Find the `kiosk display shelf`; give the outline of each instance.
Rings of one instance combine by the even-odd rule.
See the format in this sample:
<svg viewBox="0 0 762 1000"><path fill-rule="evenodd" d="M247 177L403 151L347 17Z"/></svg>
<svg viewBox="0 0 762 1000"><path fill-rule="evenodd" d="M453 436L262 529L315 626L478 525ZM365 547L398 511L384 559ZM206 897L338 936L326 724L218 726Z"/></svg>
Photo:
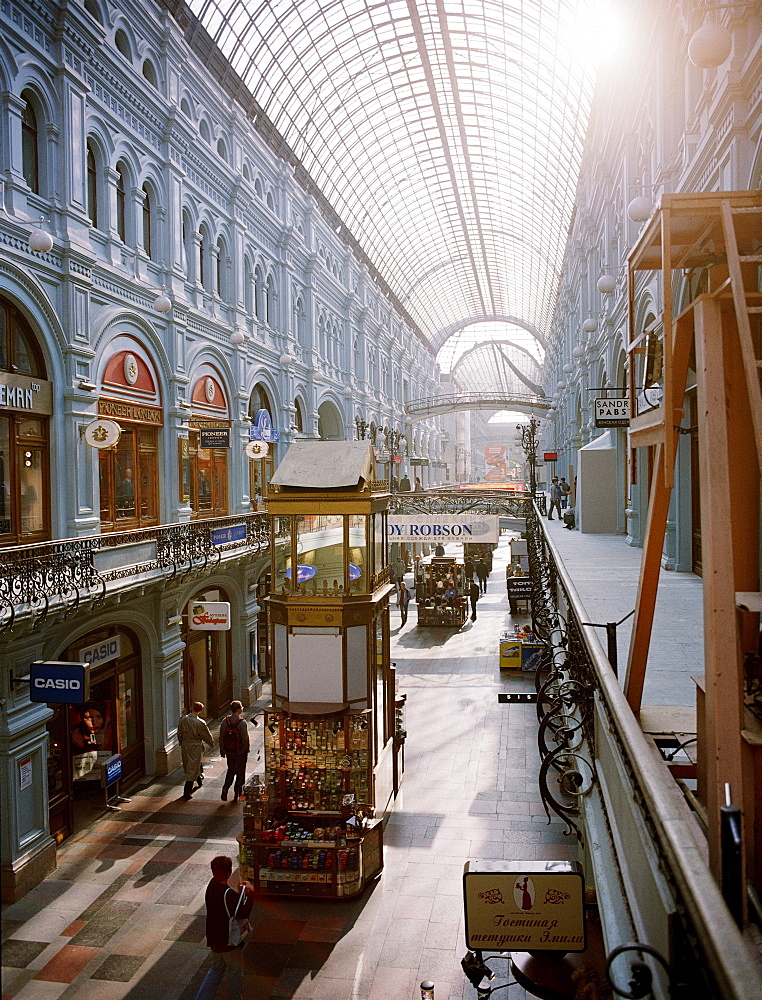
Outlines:
<svg viewBox="0 0 762 1000"><path fill-rule="evenodd" d="M463 564L450 557L434 557L430 563L421 565L422 579L416 586L417 622L420 626L437 626L451 628L461 628L465 622L468 612L468 602L467 585ZM445 599L444 594L449 588L454 588L457 595L450 601Z"/></svg>

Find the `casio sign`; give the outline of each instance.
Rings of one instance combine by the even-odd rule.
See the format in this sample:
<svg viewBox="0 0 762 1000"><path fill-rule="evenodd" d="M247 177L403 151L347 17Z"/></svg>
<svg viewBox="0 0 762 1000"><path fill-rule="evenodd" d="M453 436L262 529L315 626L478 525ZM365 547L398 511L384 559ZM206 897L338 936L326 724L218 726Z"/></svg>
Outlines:
<svg viewBox="0 0 762 1000"><path fill-rule="evenodd" d="M30 666L30 701L37 702L73 704L83 704L89 697L90 679L90 667L88 663L74 663L66 661L35 661Z"/></svg>

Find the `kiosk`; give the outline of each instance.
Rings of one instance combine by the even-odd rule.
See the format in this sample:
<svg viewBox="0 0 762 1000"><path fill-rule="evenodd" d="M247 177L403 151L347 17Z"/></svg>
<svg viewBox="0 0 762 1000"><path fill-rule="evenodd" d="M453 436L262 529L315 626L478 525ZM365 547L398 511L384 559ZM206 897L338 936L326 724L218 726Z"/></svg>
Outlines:
<svg viewBox="0 0 762 1000"><path fill-rule="evenodd" d="M468 596L463 563L457 563L454 557L433 557L430 563L421 565L422 578L416 587L416 596L418 616L417 623L421 626L437 626L458 629L464 625L468 611ZM455 595L448 598L445 593L455 590Z"/></svg>

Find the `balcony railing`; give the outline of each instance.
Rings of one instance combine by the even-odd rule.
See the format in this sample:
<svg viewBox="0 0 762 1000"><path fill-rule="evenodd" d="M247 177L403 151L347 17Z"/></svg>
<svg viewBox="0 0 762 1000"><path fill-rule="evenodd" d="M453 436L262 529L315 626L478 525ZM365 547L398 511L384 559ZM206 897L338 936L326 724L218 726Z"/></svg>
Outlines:
<svg viewBox="0 0 762 1000"><path fill-rule="evenodd" d="M541 796L547 812L559 815L581 843L579 853L595 880L612 980L621 987L617 995L712 1000L741 1000L762 994L759 970L709 870L701 830L666 765L661 762L638 724L593 629L582 627L587 617L576 590L546 530L538 509L527 521L533 627L547 648L546 669L537 675ZM647 992L628 992L644 960L653 983Z"/></svg>
<svg viewBox="0 0 762 1000"><path fill-rule="evenodd" d="M181 579L196 571L202 572L217 564L226 556L261 553L269 546L269 521L266 511L246 515L194 521L124 532L119 532L0 549L0 631L7 631L20 619L33 618L33 628L37 628L53 609L71 616L84 601L97 602L105 598L109 586L122 579L152 578ZM238 528L227 542L224 537L225 528Z"/></svg>

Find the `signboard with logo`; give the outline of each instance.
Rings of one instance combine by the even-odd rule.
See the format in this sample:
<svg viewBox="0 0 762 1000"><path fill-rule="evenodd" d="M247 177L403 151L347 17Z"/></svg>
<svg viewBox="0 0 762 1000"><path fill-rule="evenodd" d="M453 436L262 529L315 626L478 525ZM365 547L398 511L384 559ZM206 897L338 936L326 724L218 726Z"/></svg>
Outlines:
<svg viewBox="0 0 762 1000"><path fill-rule="evenodd" d="M272 443L278 443L279 439L279 432L273 429L269 412L265 409L260 409L256 415L254 424L250 428L250 439L264 441Z"/></svg>
<svg viewBox="0 0 762 1000"><path fill-rule="evenodd" d="M81 649L78 654L81 661L92 666L98 666L111 660L119 658L121 654L121 635L116 635L94 645L87 647Z"/></svg>
<svg viewBox="0 0 762 1000"><path fill-rule="evenodd" d="M90 663L75 663L64 661L36 661L30 664L30 701L35 702L79 705L88 700L90 691Z"/></svg>
<svg viewBox="0 0 762 1000"><path fill-rule="evenodd" d="M403 542L416 541L453 541L499 543L499 515L421 515L402 515L389 517L387 532L390 540Z"/></svg>
<svg viewBox="0 0 762 1000"><path fill-rule="evenodd" d="M629 399L625 398L615 399L594 399L595 427L627 427L629 423L630 408Z"/></svg>
<svg viewBox="0 0 762 1000"><path fill-rule="evenodd" d="M490 951L546 951L579 952L586 950L586 932L584 912L584 879L581 873L573 870L569 862L527 862L479 861L465 863L463 879L466 940L468 949Z"/></svg>
<svg viewBox="0 0 762 1000"><path fill-rule="evenodd" d="M230 527L214 529L210 532L210 539L212 544L216 546L246 539L246 525L235 525Z"/></svg>
<svg viewBox="0 0 762 1000"><path fill-rule="evenodd" d="M543 455L543 460L546 462L556 462L558 457L557 452L545 452Z"/></svg>
<svg viewBox="0 0 762 1000"><path fill-rule="evenodd" d="M27 412L45 415L51 415L53 411L53 402L52 383L45 380L7 372L0 372L0 409L22 410Z"/></svg>
<svg viewBox="0 0 762 1000"><path fill-rule="evenodd" d="M189 605L189 629L194 630L207 630L212 631L229 630L231 626L230 602L204 602L192 601Z"/></svg>
<svg viewBox="0 0 762 1000"><path fill-rule="evenodd" d="M199 429L199 447L203 449L226 448L230 447L230 427L205 427Z"/></svg>
<svg viewBox="0 0 762 1000"><path fill-rule="evenodd" d="M122 758L120 754L116 754L111 756L100 764L101 774L101 787L106 788L120 779L122 775Z"/></svg>

